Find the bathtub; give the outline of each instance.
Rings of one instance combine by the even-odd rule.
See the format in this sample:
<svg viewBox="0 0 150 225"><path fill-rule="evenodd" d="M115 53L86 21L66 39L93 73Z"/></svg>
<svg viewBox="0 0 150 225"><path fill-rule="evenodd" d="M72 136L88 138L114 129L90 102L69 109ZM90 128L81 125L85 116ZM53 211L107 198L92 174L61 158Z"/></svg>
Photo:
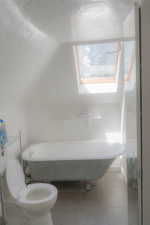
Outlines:
<svg viewBox="0 0 150 225"><path fill-rule="evenodd" d="M123 149L121 144L109 144L96 141L83 141L77 142L57 142L41 143L32 145L23 152L22 157L23 161L27 164L32 180L37 181L43 182L60 181L77 181L84 180L84 181L97 179L103 176L106 172L114 160L114 159L123 154Z"/></svg>

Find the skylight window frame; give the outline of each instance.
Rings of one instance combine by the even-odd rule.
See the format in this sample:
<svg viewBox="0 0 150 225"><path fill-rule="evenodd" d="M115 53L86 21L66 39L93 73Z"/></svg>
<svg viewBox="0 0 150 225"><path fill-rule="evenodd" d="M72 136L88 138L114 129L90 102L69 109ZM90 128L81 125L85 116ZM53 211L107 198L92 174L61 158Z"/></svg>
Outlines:
<svg viewBox="0 0 150 225"><path fill-rule="evenodd" d="M135 61L135 50L133 47L132 51L132 55L131 55L128 67L128 70L126 74L125 73L124 81L127 82L131 80L133 75L133 73L132 73Z"/></svg>

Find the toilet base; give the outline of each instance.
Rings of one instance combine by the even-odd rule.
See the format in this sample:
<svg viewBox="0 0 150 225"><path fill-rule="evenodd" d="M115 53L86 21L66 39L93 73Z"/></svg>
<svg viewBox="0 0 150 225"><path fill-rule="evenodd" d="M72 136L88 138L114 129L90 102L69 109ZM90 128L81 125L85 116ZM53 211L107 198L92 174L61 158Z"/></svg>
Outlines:
<svg viewBox="0 0 150 225"><path fill-rule="evenodd" d="M40 215L32 215L28 216L27 221L27 225L53 225L52 216L51 217L51 212L45 214L43 215L38 216Z"/></svg>

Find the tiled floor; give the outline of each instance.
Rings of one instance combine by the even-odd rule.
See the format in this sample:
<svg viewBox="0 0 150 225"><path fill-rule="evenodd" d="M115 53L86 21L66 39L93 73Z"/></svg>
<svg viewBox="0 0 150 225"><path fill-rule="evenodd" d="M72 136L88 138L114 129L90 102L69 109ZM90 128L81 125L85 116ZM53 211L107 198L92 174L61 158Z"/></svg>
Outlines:
<svg viewBox="0 0 150 225"><path fill-rule="evenodd" d="M131 198L130 207L130 217L132 217L132 211L133 213L133 218L128 218L128 189L121 174L116 172L108 172L104 177L97 181L95 186L92 191L87 192L83 189L81 185L77 184L75 189L74 186L76 185L71 183L61 184L58 185L60 191L59 193L58 200L53 210L53 216L54 224L59 225L77 225L75 224L82 225L137 225L137 200L136 191L131 189L130 192L131 197L133 192L134 197Z"/></svg>
<svg viewBox="0 0 150 225"><path fill-rule="evenodd" d="M137 191L130 189L128 190L120 173L116 172L108 172L104 177L97 181L95 187L91 191L87 192L83 189L83 185L80 183L58 183L55 185L59 188L58 199L55 206L52 211L53 220L55 225L137 225ZM7 206L7 211L8 225L24 225L22 213L18 207L8 203ZM128 207L130 212L128 213ZM127 206L129 202L129 207ZM129 214L130 216L128 219Z"/></svg>

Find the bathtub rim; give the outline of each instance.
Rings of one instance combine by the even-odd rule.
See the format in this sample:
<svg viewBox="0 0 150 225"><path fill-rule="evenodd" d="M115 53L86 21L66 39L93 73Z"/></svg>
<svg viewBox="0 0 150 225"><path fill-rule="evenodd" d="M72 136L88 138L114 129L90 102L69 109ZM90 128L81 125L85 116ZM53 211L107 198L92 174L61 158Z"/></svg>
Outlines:
<svg viewBox="0 0 150 225"><path fill-rule="evenodd" d="M58 161L68 161L85 160L96 160L111 159L116 158L122 155L125 155L125 150L122 144L117 143L118 147L120 144L120 150L118 150L112 154L106 156L106 155L102 157L103 156L99 157L98 156L94 157L78 157L74 158L68 157L60 159L62 158L60 158L54 159L56 158L50 158L52 159L45 157L47 158L41 158L43 159L37 158L32 158L32 156L33 155L29 155L31 151L31 154L32 154L31 149L34 147L45 144L50 144L59 143L64 144L69 143L73 144L80 143L99 143L104 144L110 147L117 144L116 143L108 145L107 143L101 141L93 140L95 141L91 140L93 141L69 141L47 142L42 142L34 144L32 144L22 152L21 157L23 161L36 162L41 162Z"/></svg>

